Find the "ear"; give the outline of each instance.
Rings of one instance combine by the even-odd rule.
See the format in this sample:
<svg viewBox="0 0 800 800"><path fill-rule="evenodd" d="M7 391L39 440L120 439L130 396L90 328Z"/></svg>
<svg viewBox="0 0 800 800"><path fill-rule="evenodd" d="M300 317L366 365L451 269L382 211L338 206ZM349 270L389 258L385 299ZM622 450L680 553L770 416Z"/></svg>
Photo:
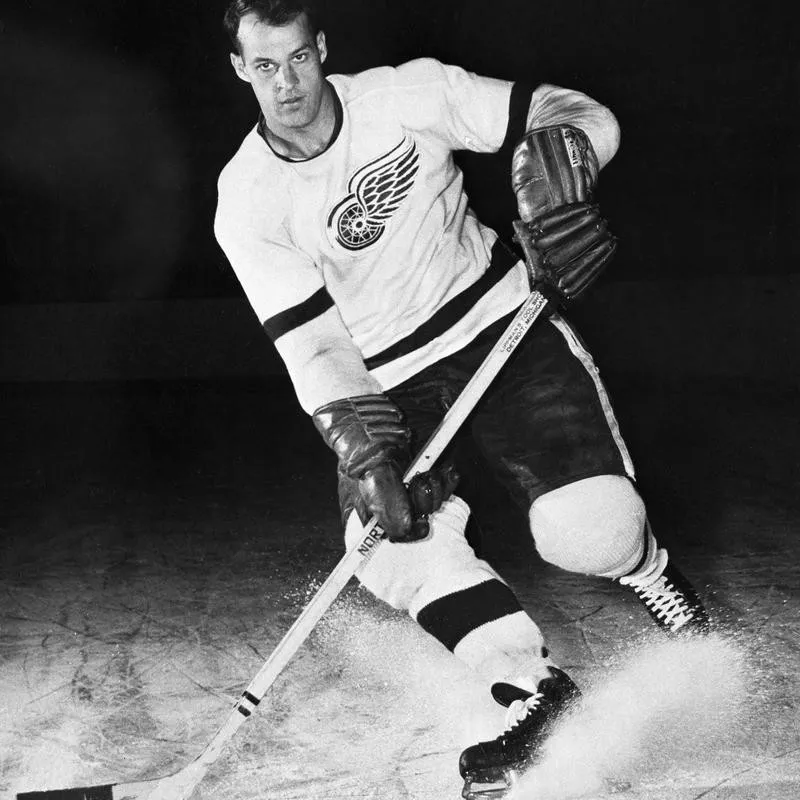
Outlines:
<svg viewBox="0 0 800 800"><path fill-rule="evenodd" d="M231 63L238 77L242 80L249 83L251 82L249 75L246 71L243 57L240 55L235 53L231 53L230 56Z"/></svg>
<svg viewBox="0 0 800 800"><path fill-rule="evenodd" d="M316 38L316 43L320 58L320 63L324 63L327 57L327 48L326 39L325 35L323 31L318 31Z"/></svg>

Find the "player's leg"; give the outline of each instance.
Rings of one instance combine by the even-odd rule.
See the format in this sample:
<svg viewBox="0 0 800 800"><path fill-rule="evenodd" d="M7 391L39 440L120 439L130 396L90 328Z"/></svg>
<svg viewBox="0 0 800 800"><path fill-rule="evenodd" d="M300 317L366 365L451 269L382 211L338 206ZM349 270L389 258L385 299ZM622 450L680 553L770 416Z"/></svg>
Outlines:
<svg viewBox="0 0 800 800"><path fill-rule="evenodd" d="M456 498L431 517L431 538L411 546L383 545L360 576L363 583L375 593L397 607L405 607L425 629L486 677L497 702L508 708L505 732L497 739L477 744L463 751L459 767L465 780L464 797L477 797L496 788L506 790L510 776L519 765L528 761L560 712L580 694L572 680L554 664L541 633L497 573L468 546L464 533L467 508ZM392 394L395 401L405 410L414 431L431 431L437 421L424 418L437 404L443 412L457 395L498 335L490 329L465 349L444 360ZM455 456L457 468L461 471L463 450ZM428 379L427 392L420 390ZM357 526L351 515L350 528ZM355 540L356 528L349 533Z"/></svg>
<svg viewBox="0 0 800 800"><path fill-rule="evenodd" d="M529 509L532 530L540 553L546 560L572 571L652 584L665 581L666 552L659 548L647 524L645 507L633 483L633 466L597 370L582 344L562 319L545 324L520 346L508 370L501 374L474 418L473 430L487 457L523 508ZM532 761L553 723L578 693L566 674L554 673L551 681L541 682L534 697L517 696L515 725L493 742L484 742L465 750L461 760L466 795L479 780L508 774ZM654 617L664 627L680 627L680 613ZM705 615L695 597L694 610ZM685 592L681 600L693 599Z"/></svg>
<svg viewBox="0 0 800 800"><path fill-rule="evenodd" d="M634 484L634 468L605 388L593 360L575 332L563 318L556 316L520 347L519 356L509 373L502 375L474 425L480 441L522 505L528 505L531 529L542 558L570 571L616 579L632 587L660 627L669 632L705 629L707 617L695 594L659 546L647 521L645 506Z"/></svg>
<svg viewBox="0 0 800 800"><path fill-rule="evenodd" d="M476 744L462 752L459 767L465 782L464 797L477 797L496 788L507 789L510 774L530 759L557 717L580 693L568 675L555 666L539 628L522 608L514 594L487 562L478 558L464 536L470 509L460 497L454 495L429 517L430 533L427 539L409 544L385 542L357 574L362 584L376 596L398 609L405 610L430 634L485 678L497 702L508 708L505 732L495 740ZM364 534L356 511L350 513L346 530L347 546L353 546Z"/></svg>
<svg viewBox="0 0 800 800"><path fill-rule="evenodd" d="M666 549L659 547L647 519L644 503L629 479L615 475L601 475L577 481L548 492L535 500L530 509L531 528L540 555L549 562L569 571L614 579L632 588L659 627L668 633L703 632L708 628L708 617L693 588L669 559Z"/></svg>
<svg viewBox="0 0 800 800"><path fill-rule="evenodd" d="M457 491L455 495L430 517L430 534L425 540L408 544L385 542L356 575L372 594L395 608L407 611L423 629L489 681L507 680L522 670L535 682L548 674L552 664L541 631L522 608L512 591L489 564L477 556L465 535L471 517L469 506ZM451 400L459 391L441 365L435 365L391 392L392 398L405 413L407 422L413 433L412 448L419 448L440 422ZM339 475L339 492L348 546L360 536L362 522L356 509L356 486L345 475ZM451 461L461 473L463 452L458 439L443 455L441 461Z"/></svg>
<svg viewBox="0 0 800 800"><path fill-rule="evenodd" d="M490 682L506 680L522 671L541 677L547 676L552 665L541 631L523 610L513 592L489 564L476 556L464 535L470 508L459 496L452 496L430 519L430 535L423 541L408 544L385 542L356 574L361 584L375 596L397 609L406 611L429 634ZM346 532L348 547L356 543L362 534L361 522L354 511L349 517Z"/></svg>

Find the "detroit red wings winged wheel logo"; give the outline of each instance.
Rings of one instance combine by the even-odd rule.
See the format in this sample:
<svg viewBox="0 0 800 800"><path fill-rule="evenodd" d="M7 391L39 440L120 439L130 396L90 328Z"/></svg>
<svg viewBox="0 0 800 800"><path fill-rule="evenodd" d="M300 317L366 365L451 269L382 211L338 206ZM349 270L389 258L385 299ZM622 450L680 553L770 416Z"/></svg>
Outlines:
<svg viewBox="0 0 800 800"><path fill-rule="evenodd" d="M339 244L348 250L357 251L372 245L382 236L387 222L409 194L419 167L419 155L415 141L407 136L390 151L359 169L350 179L347 186L349 194L334 207L328 218L327 224Z"/></svg>

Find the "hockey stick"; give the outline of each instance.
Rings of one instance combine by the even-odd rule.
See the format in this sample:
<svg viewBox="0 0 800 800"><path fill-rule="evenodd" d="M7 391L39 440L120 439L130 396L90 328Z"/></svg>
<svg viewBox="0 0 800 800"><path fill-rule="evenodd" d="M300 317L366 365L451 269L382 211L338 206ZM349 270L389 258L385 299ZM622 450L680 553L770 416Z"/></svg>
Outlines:
<svg viewBox="0 0 800 800"><path fill-rule="evenodd" d="M384 533L374 517L365 527L365 534L358 544L346 553L314 595L247 687L223 724L201 754L183 769L171 775L142 782L113 784L90 787L19 793L16 800L187 800L210 768L217 760L226 744L255 709L278 676L358 569L373 556ZM554 309L556 302L535 288L446 414L442 421L405 473L406 483L415 475L429 469L447 446L526 333L543 313Z"/></svg>

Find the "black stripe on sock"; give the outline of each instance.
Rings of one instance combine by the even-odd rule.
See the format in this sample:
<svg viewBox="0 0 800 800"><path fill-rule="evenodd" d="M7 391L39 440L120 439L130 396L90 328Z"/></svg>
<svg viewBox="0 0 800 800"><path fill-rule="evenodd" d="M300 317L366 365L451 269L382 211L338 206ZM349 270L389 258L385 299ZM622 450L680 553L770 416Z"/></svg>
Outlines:
<svg viewBox="0 0 800 800"><path fill-rule="evenodd" d="M649 548L650 540L649 534L651 530L649 520L645 519L644 529L643 527L644 545L643 554L637 563L626 575L620 577L627 577L628 575L632 575L639 571L644 565L648 559L650 547Z"/></svg>
<svg viewBox="0 0 800 800"><path fill-rule="evenodd" d="M498 579L491 579L477 585L445 596L434 601L421 609L417 616L417 621L424 630L436 638L451 652L465 636L482 625L520 611L522 608L511 590Z"/></svg>
<svg viewBox="0 0 800 800"><path fill-rule="evenodd" d="M428 344L451 328L495 285L504 277L519 260L518 256L498 239L492 249L490 264L485 273L473 284L450 300L425 322L410 334L383 351L364 359L368 370L372 370L420 348Z"/></svg>
<svg viewBox="0 0 800 800"><path fill-rule="evenodd" d="M257 706L260 702L260 700L249 692L245 691L242 696L245 699L250 702L253 706Z"/></svg>
<svg viewBox="0 0 800 800"><path fill-rule="evenodd" d="M281 336L321 315L335 304L326 289L323 287L304 301L269 318L263 322L264 330L273 342Z"/></svg>

